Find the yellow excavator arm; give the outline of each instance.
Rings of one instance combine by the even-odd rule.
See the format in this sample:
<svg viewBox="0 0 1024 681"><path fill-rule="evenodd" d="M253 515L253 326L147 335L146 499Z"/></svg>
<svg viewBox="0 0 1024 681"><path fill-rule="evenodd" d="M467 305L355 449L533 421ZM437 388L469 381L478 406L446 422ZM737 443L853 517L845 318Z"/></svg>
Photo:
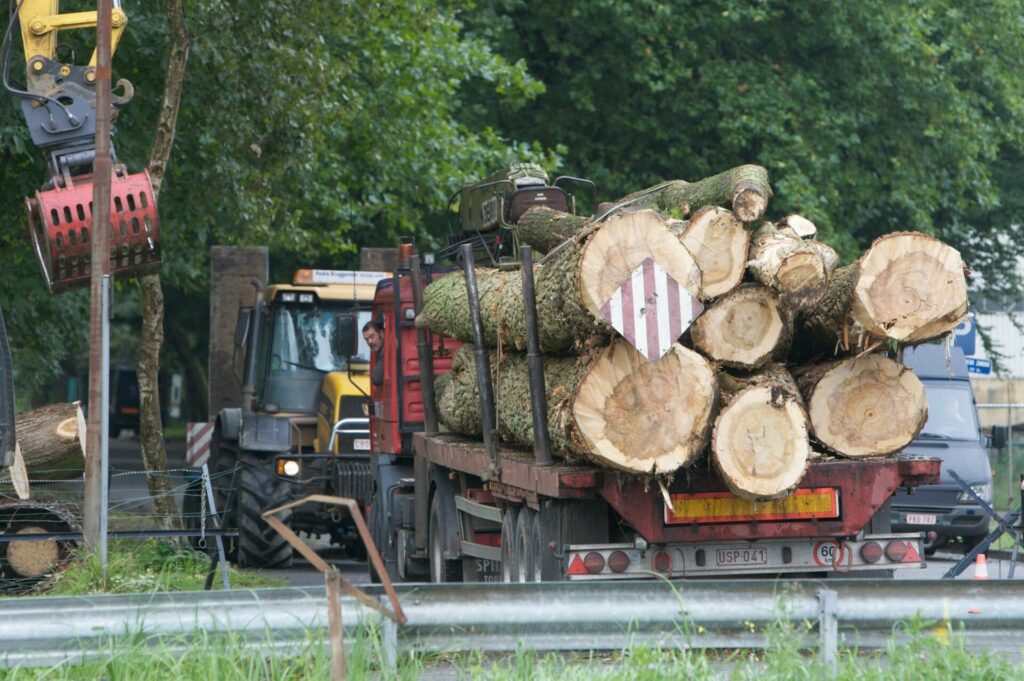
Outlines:
<svg viewBox="0 0 1024 681"><path fill-rule="evenodd" d="M37 58L54 60L56 51L58 32L62 30L81 29L95 29L98 21L97 12L91 11L59 14L60 0L22 0L19 10L19 22L21 27L25 60L30 73L43 71L44 63ZM114 0L112 12L111 54L115 52L127 24L127 16L120 6L120 0ZM96 62L96 51L94 50L88 65L95 68Z"/></svg>

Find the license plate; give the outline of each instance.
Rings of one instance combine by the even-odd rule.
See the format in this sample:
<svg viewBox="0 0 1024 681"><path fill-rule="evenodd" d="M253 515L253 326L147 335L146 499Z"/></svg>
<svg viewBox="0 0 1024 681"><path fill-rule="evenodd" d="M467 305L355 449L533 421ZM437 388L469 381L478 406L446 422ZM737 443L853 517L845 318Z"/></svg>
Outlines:
<svg viewBox="0 0 1024 681"><path fill-rule="evenodd" d="M764 548L749 548L747 549L720 549L716 550L716 560L718 566L747 565L767 565L767 550Z"/></svg>
<svg viewBox="0 0 1024 681"><path fill-rule="evenodd" d="M935 525L937 521L937 516L932 514L920 514L908 513L906 516L906 523L913 525Z"/></svg>
<svg viewBox="0 0 1024 681"><path fill-rule="evenodd" d="M358 450L369 451L371 447L370 446L370 439L366 438L358 438L353 440L353 449Z"/></svg>

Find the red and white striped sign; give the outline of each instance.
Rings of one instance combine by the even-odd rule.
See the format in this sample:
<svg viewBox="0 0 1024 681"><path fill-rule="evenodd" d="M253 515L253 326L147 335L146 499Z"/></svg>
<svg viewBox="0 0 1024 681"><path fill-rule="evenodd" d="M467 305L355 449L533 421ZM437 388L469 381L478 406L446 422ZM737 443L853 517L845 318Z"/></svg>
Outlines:
<svg viewBox="0 0 1024 681"><path fill-rule="evenodd" d="M642 354L650 361L657 361L666 354L676 340L703 310L702 304L651 258L646 258L622 284L601 308L601 316L607 321Z"/></svg>
<svg viewBox="0 0 1024 681"><path fill-rule="evenodd" d="M186 462L189 467L198 468L207 462L210 456L210 448L215 422L188 422L186 436Z"/></svg>

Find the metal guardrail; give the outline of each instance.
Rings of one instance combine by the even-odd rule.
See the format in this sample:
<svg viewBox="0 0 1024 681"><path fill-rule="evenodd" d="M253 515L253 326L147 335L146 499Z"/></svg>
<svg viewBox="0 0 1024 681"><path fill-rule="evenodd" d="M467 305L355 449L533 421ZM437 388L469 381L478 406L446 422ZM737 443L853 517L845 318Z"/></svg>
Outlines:
<svg viewBox="0 0 1024 681"><path fill-rule="evenodd" d="M519 646L536 651L616 650L637 644L672 647L733 648L764 647L767 628L784 614L792 622L825 622L806 638L806 648L819 648L825 660L834 660L838 645L870 649L885 647L902 621L918 616L929 623L938 637L962 633L969 648L1021 652L1024 647L1024 582L972 582L833 580L792 582L746 581L694 582L413 585L397 587L408 622L401 626L343 595L345 643L353 642L360 626L371 625L381 632L387 663L394 665L400 653L411 651L511 651ZM70 598L25 598L0 602L0 665L38 666L100 658L112 650L105 644L119 637L145 635L185 646L189 636L200 630L207 636L230 632L254 645L297 651L308 644L308 632L328 627L325 589L283 589ZM382 589L365 586L365 591L385 600Z"/></svg>

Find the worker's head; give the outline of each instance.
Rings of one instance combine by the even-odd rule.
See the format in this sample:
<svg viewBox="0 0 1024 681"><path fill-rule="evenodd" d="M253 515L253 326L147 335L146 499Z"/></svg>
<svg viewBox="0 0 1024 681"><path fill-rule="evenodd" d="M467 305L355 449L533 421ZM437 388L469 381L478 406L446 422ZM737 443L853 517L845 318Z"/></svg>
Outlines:
<svg viewBox="0 0 1024 681"><path fill-rule="evenodd" d="M379 353L383 345L383 325L375 321L368 321L362 328L363 337L373 353Z"/></svg>

